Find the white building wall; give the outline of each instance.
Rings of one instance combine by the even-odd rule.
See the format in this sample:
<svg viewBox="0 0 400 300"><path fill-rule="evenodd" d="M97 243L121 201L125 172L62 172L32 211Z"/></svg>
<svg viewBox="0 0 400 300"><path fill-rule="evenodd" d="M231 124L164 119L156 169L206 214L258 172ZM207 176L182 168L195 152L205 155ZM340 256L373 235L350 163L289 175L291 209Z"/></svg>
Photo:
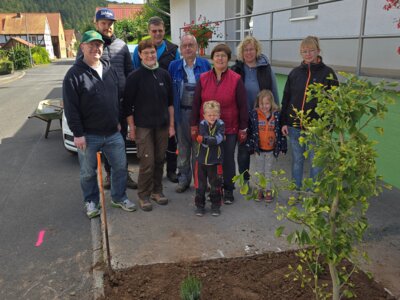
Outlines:
<svg viewBox="0 0 400 300"><path fill-rule="evenodd" d="M272 63L299 63L301 59L299 52L300 40L308 35L315 35L321 38L322 55L325 63L336 66L342 66L355 72L357 61L358 39L325 39L323 38L358 36L360 32L362 6L363 0L345 0L319 6L317 10L308 12L309 15L315 15L315 19L301 20L293 20L291 11L275 13L273 17L273 39L297 39L293 41L274 41L271 54ZM384 0L367 0L366 22L364 35L396 34L394 38L364 39L364 49L362 55L362 68L366 69L388 70L389 77L395 77L400 78L400 58L396 51L400 43L400 31L396 27L395 20L398 16L399 10L384 11L383 7L387 1ZM210 20L220 20L225 18L232 17L233 0L171 0L171 11L173 16L179 13L180 21L183 27L183 16L189 19L190 11L195 11L197 17L201 14L206 16ZM253 7L253 14L284 8L292 7L292 0L254 0ZM253 35L260 40L270 39L270 15L262 15L253 18ZM225 39L234 39L234 22L229 22L220 26ZM269 42L263 42L264 53L270 54ZM213 45L209 45L208 54Z"/></svg>
<svg viewBox="0 0 400 300"><path fill-rule="evenodd" d="M54 51L51 38L51 33L50 28L48 22L46 22L45 29L44 38L46 51L49 53L49 57L50 59L54 59L55 58L54 53Z"/></svg>

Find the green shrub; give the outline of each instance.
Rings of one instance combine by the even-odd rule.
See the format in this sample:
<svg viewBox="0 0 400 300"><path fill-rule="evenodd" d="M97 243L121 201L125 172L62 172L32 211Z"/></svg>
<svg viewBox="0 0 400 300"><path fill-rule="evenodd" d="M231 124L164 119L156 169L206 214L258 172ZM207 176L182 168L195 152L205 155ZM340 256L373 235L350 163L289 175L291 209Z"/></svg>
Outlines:
<svg viewBox="0 0 400 300"><path fill-rule="evenodd" d="M30 61L29 51L27 47L18 45L9 51L9 58L14 61L14 64L15 70L19 70L28 68L31 66Z"/></svg>
<svg viewBox="0 0 400 300"><path fill-rule="evenodd" d="M0 75L2 75L11 74L13 71L13 62L12 62L8 60L0 60Z"/></svg>
<svg viewBox="0 0 400 300"><path fill-rule="evenodd" d="M43 47L37 46L33 48L32 47L31 53L32 51L32 57L35 64L46 64L50 63L50 60L49 55L45 48Z"/></svg>

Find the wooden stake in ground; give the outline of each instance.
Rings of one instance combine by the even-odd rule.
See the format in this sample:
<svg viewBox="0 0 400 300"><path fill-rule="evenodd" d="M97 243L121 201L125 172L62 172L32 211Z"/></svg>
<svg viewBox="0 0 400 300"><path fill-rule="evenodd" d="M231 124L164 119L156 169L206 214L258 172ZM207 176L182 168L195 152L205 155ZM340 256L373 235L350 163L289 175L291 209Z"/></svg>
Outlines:
<svg viewBox="0 0 400 300"><path fill-rule="evenodd" d="M101 219L105 233L106 248L107 256L108 269L112 272L111 259L109 243L108 229L107 222L106 208L105 201L105 196L103 186L102 170L101 157L101 153L97 151L97 162L98 180L98 184L100 193L101 215Z"/></svg>

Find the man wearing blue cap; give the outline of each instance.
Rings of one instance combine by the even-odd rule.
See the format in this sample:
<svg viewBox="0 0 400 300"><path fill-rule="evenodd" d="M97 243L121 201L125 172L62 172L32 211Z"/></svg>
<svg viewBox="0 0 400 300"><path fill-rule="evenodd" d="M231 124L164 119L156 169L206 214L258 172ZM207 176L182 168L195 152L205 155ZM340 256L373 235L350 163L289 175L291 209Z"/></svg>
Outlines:
<svg viewBox="0 0 400 300"><path fill-rule="evenodd" d="M106 60L109 60L118 77L119 83L119 89L121 97L124 95L125 83L127 77L132 70L131 57L129 50L125 42L118 38L114 34L114 22L116 21L114 12L110 9L106 8L101 8L96 12L95 21L96 30L101 34L104 41L104 48L102 58ZM110 165L105 157L104 162L106 173L104 184L104 189L110 189ZM126 142L127 128L126 118L121 114L120 118L121 128L121 134ZM127 187L134 189L137 189L137 184L130 176L128 171L127 182ZM120 100L122 103L122 98Z"/></svg>
<svg viewBox="0 0 400 300"><path fill-rule="evenodd" d="M99 198L99 191L97 183L97 152L101 150L111 165L111 189L112 205L121 208L126 211L133 211L137 208L127 197L126 193L127 171L126 164L125 143L119 131L120 108L119 79L116 72L112 69L109 62L102 59L104 43L103 36L96 31L92 30L84 33L81 42L80 49L83 55L79 57L67 73L63 82L63 91L64 109L68 124L74 136L74 142L77 148L80 166L80 181L86 208L86 213L89 218L97 217L100 213Z"/></svg>

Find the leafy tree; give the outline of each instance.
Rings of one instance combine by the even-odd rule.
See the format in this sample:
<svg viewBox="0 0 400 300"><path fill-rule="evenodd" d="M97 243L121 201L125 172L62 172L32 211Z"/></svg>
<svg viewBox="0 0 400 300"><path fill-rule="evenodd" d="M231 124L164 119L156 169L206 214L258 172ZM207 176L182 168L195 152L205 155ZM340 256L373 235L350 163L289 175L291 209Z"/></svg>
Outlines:
<svg viewBox="0 0 400 300"><path fill-rule="evenodd" d="M164 22L165 26L166 35L170 35L171 34L170 25L170 17L165 15L165 14L160 13L160 10L167 12L170 12L170 0L156 0L151 2L151 5L147 4L145 4L143 10L143 14L142 14L144 19L147 23L147 20L154 16L158 16L162 18Z"/></svg>
<svg viewBox="0 0 400 300"><path fill-rule="evenodd" d="M31 53L32 53L32 57L35 64L47 64L51 62L49 56L49 55L45 48L40 46L35 46L37 47L32 48Z"/></svg>
<svg viewBox="0 0 400 300"><path fill-rule="evenodd" d="M326 91L322 84L311 84L307 92L308 99L316 98L319 102L316 111L321 118L314 120L309 120L306 113L296 112L303 119L306 130L302 132L301 143L306 145L315 152L314 165L323 168L315 183L310 179L303 180L303 188L299 193L297 198L291 196L287 205L277 203L278 220L285 218L299 225L297 229L287 235L287 240L300 246L299 254L300 264L296 266L290 266L291 275L297 280L313 289L316 299L331 298L337 300L343 296L350 297L354 296L350 277L356 271L355 267L341 267L344 261L349 260L357 264L360 255L355 245L360 242L368 226L366 215L370 198L379 194L382 188L378 183L381 177L376 175L376 161L377 153L374 147L375 141L369 140L364 130L375 119L382 119L388 110L387 105L394 103L393 92L386 90L395 84L382 82L374 84L353 75L341 73L347 80L338 86ZM318 279L325 268L329 270L332 286L331 292L326 285L319 285ZM282 170L281 172L275 172L276 177L283 180L284 188L294 189L294 185L286 179ZM246 194L249 189L242 174L233 179L239 181L242 194ZM261 174L255 174L259 185L265 189L267 180ZM276 235L280 236L286 227L282 226L276 229ZM383 133L383 128L376 128L378 133ZM253 194L247 198L254 198Z"/></svg>
<svg viewBox="0 0 400 300"><path fill-rule="evenodd" d="M126 42L131 41L134 37L134 33L136 29L135 26L134 20L128 19L124 19L114 23L114 31L116 36Z"/></svg>
<svg viewBox="0 0 400 300"><path fill-rule="evenodd" d="M10 50L9 53L9 59L14 62L14 69L17 70L27 69L27 68L31 67L29 51L30 50L26 47L21 45L17 45L17 46Z"/></svg>

